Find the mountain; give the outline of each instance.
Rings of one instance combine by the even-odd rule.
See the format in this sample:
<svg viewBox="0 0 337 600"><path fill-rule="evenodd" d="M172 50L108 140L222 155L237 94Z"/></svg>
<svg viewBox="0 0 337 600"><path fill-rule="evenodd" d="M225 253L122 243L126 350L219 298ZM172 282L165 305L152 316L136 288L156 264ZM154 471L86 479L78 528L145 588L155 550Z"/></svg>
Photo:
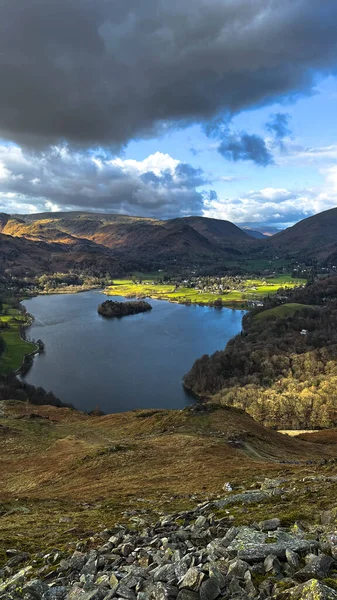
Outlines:
<svg viewBox="0 0 337 600"><path fill-rule="evenodd" d="M333 208L305 219L297 223L293 226L271 237L269 241L272 247L280 253L303 258L314 258L323 261L337 261L337 208Z"/></svg>
<svg viewBox="0 0 337 600"><path fill-rule="evenodd" d="M155 219L112 214L99 214L79 212L62 212L28 215L0 215L0 228L3 235L10 236L41 244L56 244L59 252L82 252L110 257L115 261L134 269L150 270L162 266L189 264L210 264L246 254L256 244L252 238L230 222L200 217L177 218L166 221Z"/></svg>
<svg viewBox="0 0 337 600"><path fill-rule="evenodd" d="M176 221L183 221L202 235L211 242L217 244L221 247L228 248L238 245L243 246L251 244L250 236L237 226L228 221L224 220L202 217L184 217L186 218L176 219Z"/></svg>
<svg viewBox="0 0 337 600"><path fill-rule="evenodd" d="M243 227L242 230L246 233L252 237L256 239L264 239L268 237L268 236L257 230L255 230L248 228Z"/></svg>
<svg viewBox="0 0 337 600"><path fill-rule="evenodd" d="M287 229L266 238L261 229L251 230L245 223L246 231L226 220L194 216L164 220L123 215L76 212L42 213L31 215L14 215L0 214L0 266L7 269L12 268L17 272L28 269L28 273L40 273L74 268L93 269L97 272L122 273L134 270L141 271L150 271L160 268L173 268L193 265L215 269L229 261L246 261L252 258L262 258L272 260L276 255L304 261L314 259L324 262L329 261L337 264L337 208L306 219ZM275 229L264 227L263 231L268 234Z"/></svg>
<svg viewBox="0 0 337 600"><path fill-rule="evenodd" d="M71 244L42 241L10 236L0 233L0 272L10 271L13 276L23 277L52 272L66 272L72 269L91 271L97 275L107 273L119 273L124 270L122 263L115 258L107 248L101 247L86 240L76 240Z"/></svg>
<svg viewBox="0 0 337 600"><path fill-rule="evenodd" d="M281 230L282 229L276 227L267 225L262 223L246 222L247 223L242 223L239 225L242 229L248 233L251 232L256 232L262 234L263 237L269 237L274 235L280 232Z"/></svg>

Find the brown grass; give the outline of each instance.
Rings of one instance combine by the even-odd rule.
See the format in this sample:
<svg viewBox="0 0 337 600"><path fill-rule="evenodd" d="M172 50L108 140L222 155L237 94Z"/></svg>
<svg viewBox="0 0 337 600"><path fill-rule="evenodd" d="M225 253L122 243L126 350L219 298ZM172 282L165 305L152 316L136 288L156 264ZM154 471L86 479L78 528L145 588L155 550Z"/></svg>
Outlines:
<svg viewBox="0 0 337 600"><path fill-rule="evenodd" d="M326 469L330 471L336 468L331 460L336 457L336 438L331 437L331 442L306 436L302 439L289 437L264 428L243 412L235 409L214 409L204 412L184 411L138 411L100 417L91 417L69 409L29 406L16 402L5 402L0 420L0 516L4 542L2 548L20 546L30 551L38 549L41 544L64 547L75 538L87 535L89 531L110 526L118 519L126 519L125 511L141 508L154 515L159 511L168 512L189 507L199 501L221 494L224 483L229 480L234 486L248 488L267 477L288 476L297 481L299 472L311 474L321 460L328 461ZM66 524L59 520L65 515L67 519ZM314 464L309 466L305 462L310 460Z"/></svg>

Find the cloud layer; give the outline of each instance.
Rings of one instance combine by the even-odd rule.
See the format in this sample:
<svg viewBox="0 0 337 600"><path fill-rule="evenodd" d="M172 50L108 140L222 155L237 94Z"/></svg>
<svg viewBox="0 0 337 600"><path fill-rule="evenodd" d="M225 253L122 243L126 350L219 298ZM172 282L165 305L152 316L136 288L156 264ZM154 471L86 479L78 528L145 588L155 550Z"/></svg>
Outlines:
<svg viewBox="0 0 337 600"><path fill-rule="evenodd" d="M231 114L285 96L311 92L318 71L327 74L335 68L337 55L336 23L337 19L337 0L232 0L173 0L169 2L162 0L50 0L30 0L28 10L26 0L2 0L0 4L0 137L38 148L62 140L82 146L119 146L131 139L151 135L175 126L204 121L224 112Z"/></svg>
<svg viewBox="0 0 337 600"><path fill-rule="evenodd" d="M25 151L16 146L0 146L0 210L6 212L41 212L47 210L87 210L120 212L125 214L168 217L202 213L205 200L211 197L210 192L199 191L198 187L207 185L208 179L203 171L158 152L141 161L132 160L110 159L104 155L72 152L66 147L55 147L39 153Z"/></svg>
<svg viewBox="0 0 337 600"><path fill-rule="evenodd" d="M260 190L253 190L239 197L230 199L218 198L205 202L204 216L226 219L239 224L244 223L268 224L286 227L319 212L333 208L337 205L337 166L332 166L321 171L325 178L324 183L320 189L309 188L305 189L265 188Z"/></svg>

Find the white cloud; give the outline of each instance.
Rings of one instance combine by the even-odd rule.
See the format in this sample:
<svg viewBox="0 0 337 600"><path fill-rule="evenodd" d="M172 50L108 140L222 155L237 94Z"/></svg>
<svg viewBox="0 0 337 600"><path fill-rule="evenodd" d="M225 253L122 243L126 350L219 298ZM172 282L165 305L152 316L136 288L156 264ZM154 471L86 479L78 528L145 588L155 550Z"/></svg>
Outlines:
<svg viewBox="0 0 337 600"><path fill-rule="evenodd" d="M294 189L276 188L266 188L259 190L253 190L237 198L228 199L224 198L219 198L208 201L205 205L204 216L224 219L238 223L250 222L255 223L261 222L266 223L291 224L319 212L335 207L337 203L337 165L324 170L325 180L321 188Z"/></svg>
<svg viewBox="0 0 337 600"><path fill-rule="evenodd" d="M107 157L103 155L71 151L67 146L51 147L46 151L38 153L25 151L15 146L2 145L0 149L0 173L3 195L3 210L9 212L36 212L36 206L39 211L78 210L109 211L148 216L175 216L189 214L201 214L205 195L198 189L208 182L208 178L201 170L181 162L167 154L157 152L141 161ZM12 199L10 203L5 199L12 193Z"/></svg>

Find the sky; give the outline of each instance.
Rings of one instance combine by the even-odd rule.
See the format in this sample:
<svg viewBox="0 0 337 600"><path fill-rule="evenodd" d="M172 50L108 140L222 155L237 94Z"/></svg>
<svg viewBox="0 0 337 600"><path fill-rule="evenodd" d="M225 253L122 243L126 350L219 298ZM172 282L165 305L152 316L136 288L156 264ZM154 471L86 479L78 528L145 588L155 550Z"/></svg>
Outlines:
<svg viewBox="0 0 337 600"><path fill-rule="evenodd" d="M73 210L119 213L160 218L199 215L230 220L240 225L285 227L311 215L337 206L337 0L169 0L29 0L0 0L0 211L13 214Z"/></svg>

